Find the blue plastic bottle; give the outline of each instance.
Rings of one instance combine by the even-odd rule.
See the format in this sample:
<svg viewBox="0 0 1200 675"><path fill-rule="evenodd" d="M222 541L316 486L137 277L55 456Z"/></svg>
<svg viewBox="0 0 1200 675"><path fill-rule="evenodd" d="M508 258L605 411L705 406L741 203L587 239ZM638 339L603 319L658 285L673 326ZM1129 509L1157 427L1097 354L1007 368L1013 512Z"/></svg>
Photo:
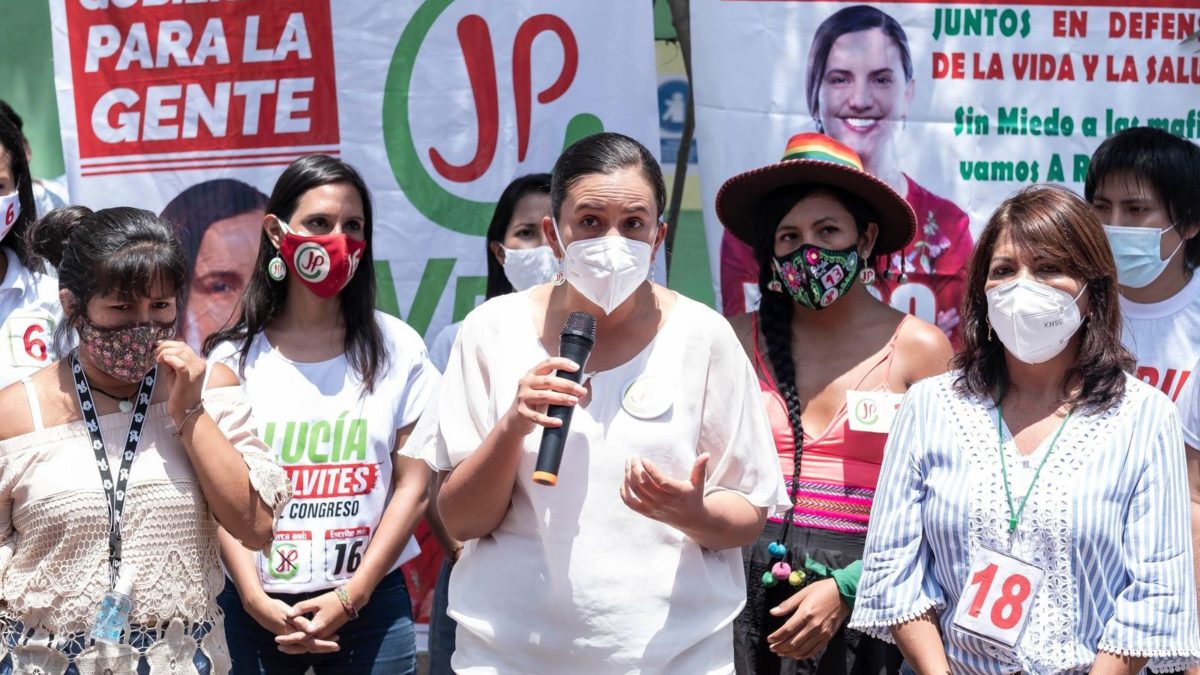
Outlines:
<svg viewBox="0 0 1200 675"><path fill-rule="evenodd" d="M97 642L109 644L118 644L128 620L132 605L131 591L136 573L136 567L127 564L120 567L115 589L107 593L100 604L90 635Z"/></svg>

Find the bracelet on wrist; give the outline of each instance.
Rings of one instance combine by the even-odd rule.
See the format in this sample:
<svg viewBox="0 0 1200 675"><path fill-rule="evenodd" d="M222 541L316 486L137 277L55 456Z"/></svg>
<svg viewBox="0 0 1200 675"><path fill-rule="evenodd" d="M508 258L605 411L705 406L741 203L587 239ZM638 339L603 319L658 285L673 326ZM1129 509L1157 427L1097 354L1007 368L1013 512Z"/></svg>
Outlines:
<svg viewBox="0 0 1200 675"><path fill-rule="evenodd" d="M204 411L204 404L202 400L195 405L189 408L185 409L182 419L177 423L174 435L177 438L181 436L183 428L191 417Z"/></svg>
<svg viewBox="0 0 1200 675"><path fill-rule="evenodd" d="M358 610L348 595L344 585L335 588L335 594L341 604L350 621L358 618Z"/></svg>

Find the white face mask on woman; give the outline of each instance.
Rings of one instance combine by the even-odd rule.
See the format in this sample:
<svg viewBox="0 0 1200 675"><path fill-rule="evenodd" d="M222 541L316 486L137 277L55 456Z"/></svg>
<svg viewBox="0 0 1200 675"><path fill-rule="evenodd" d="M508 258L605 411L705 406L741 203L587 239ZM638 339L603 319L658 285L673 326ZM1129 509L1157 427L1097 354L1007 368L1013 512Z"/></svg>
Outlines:
<svg viewBox="0 0 1200 675"><path fill-rule="evenodd" d="M1069 340L1083 323L1076 303L1087 285L1074 297L1062 290L1035 281L1019 278L987 290L988 319L997 337L1013 356L1025 363L1036 364L1048 361L1062 352Z"/></svg>
<svg viewBox="0 0 1200 675"><path fill-rule="evenodd" d="M654 249L650 244L621 236L615 235L576 240L565 247L562 265L565 278L578 291L608 314L621 305L648 277ZM555 220L554 226L560 245L563 240Z"/></svg>
<svg viewBox="0 0 1200 675"><path fill-rule="evenodd" d="M1104 230L1113 253L1120 285L1131 288L1143 288L1157 279L1163 272L1187 241L1181 238L1181 242L1165 260L1161 258L1161 239L1164 234L1174 228L1170 225L1160 230L1144 227L1113 226L1105 225Z"/></svg>
<svg viewBox="0 0 1200 675"><path fill-rule="evenodd" d="M504 246L505 259L502 266L506 277L516 291L523 291L548 281L553 277L557 267L557 261L551 248L545 245L524 249L511 249Z"/></svg>
<svg viewBox="0 0 1200 675"><path fill-rule="evenodd" d="M0 196L0 239L4 238L10 232L21 212L21 207L18 188L14 190L11 194Z"/></svg>

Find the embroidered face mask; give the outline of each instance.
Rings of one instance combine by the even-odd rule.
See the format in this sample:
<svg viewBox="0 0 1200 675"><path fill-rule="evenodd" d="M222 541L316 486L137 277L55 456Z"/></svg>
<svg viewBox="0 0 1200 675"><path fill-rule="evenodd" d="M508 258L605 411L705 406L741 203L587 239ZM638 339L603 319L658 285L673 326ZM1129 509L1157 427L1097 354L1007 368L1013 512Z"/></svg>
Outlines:
<svg viewBox="0 0 1200 675"><path fill-rule="evenodd" d="M813 245L805 244L792 253L775 258L774 265L785 289L802 306L816 310L826 308L849 291L858 275L862 261L856 247L839 250L826 249Z"/></svg>
<svg viewBox="0 0 1200 675"><path fill-rule="evenodd" d="M354 275L366 249L365 241L352 238L342 232L322 235L303 235L293 232L282 219L275 218L284 233L279 252L288 270L316 295L322 298L333 298L347 285Z"/></svg>
<svg viewBox="0 0 1200 675"><path fill-rule="evenodd" d="M79 329L81 347L95 366L102 372L122 382L130 383L139 382L154 365L156 347L160 341L170 339L175 335L174 325L170 323L145 322L109 327L99 327L83 316Z"/></svg>

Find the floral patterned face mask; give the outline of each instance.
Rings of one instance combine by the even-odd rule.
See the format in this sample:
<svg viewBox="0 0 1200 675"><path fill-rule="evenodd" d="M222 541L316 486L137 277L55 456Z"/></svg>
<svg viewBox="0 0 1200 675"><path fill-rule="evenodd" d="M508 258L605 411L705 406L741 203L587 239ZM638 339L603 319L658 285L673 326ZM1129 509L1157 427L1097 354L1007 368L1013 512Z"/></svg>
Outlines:
<svg viewBox="0 0 1200 675"><path fill-rule="evenodd" d="M120 381L130 383L138 382L154 365L156 347L160 341L172 338L175 332L174 323L145 322L109 327L99 327L83 316L79 329L82 350L86 353L93 364L102 372Z"/></svg>
<svg viewBox="0 0 1200 675"><path fill-rule="evenodd" d="M839 250L832 250L806 244L792 253L774 258L774 263L785 290L802 306L816 310L824 309L848 292L859 273L862 261L856 247Z"/></svg>

